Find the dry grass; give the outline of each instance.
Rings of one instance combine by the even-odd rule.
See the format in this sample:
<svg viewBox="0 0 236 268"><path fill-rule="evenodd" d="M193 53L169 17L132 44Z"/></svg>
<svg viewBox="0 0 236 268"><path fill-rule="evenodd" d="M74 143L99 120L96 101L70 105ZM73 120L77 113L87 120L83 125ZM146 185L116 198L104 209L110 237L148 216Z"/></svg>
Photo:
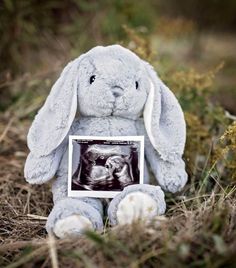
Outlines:
<svg viewBox="0 0 236 268"><path fill-rule="evenodd" d="M1 242L0 249L1 254L0 267L142 267L157 267L161 265L165 267L233 267L236 262L235 254L236 246L236 205L235 188L223 189L220 184L215 184L213 191L208 192L197 190L191 191L191 181L180 197L167 196L168 211L165 217L156 219L147 226L138 223L131 226L119 227L112 229L107 228L104 234L89 232L83 238L74 240L56 240L51 236L47 236L44 229L45 219L49 212L52 205L51 195L49 185L33 186L26 184L23 177L23 168L27 150L25 139L27 130L30 122L26 120L11 119L10 115L1 115L0 125L1 141L0 176L0 238Z"/></svg>

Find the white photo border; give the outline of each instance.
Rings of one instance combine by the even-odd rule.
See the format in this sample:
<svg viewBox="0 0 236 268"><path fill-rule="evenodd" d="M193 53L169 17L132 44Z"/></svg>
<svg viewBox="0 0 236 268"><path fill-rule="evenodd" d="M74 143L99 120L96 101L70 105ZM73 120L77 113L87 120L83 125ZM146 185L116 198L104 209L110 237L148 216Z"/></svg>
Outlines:
<svg viewBox="0 0 236 268"><path fill-rule="evenodd" d="M120 191L101 191L95 190L97 191L90 190L92 191L86 190L72 190L72 162L73 148L72 141L75 140L94 140L123 141L136 141L140 142L140 148L139 167L140 173L139 184L143 184L144 182L144 136L114 136L110 137L106 136L87 136L73 135L69 135L69 150L68 171L68 197L86 197L107 198L113 198L118 194L122 192Z"/></svg>

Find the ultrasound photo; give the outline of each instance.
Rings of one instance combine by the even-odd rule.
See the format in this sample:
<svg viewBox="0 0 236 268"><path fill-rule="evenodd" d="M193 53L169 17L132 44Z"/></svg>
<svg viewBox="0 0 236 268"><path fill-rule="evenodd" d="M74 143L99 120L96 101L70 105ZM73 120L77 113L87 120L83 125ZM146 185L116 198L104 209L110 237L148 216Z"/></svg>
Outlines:
<svg viewBox="0 0 236 268"><path fill-rule="evenodd" d="M83 196L106 197L113 197L127 186L129 185L143 183L143 137L112 137L108 138L94 137L87 139L76 136L71 136L70 143L70 157L69 166L70 172L69 180L71 180L69 192L69 196Z"/></svg>

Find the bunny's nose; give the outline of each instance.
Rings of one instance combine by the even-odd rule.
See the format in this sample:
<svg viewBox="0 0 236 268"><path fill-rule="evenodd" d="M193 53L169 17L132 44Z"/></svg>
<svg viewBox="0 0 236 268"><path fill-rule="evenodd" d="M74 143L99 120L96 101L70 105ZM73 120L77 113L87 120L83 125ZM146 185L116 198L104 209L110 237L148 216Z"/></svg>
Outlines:
<svg viewBox="0 0 236 268"><path fill-rule="evenodd" d="M122 95L124 91L123 88L122 88L118 86L114 86L113 88L112 86L111 92L112 90L112 95L113 93L114 97L118 97Z"/></svg>

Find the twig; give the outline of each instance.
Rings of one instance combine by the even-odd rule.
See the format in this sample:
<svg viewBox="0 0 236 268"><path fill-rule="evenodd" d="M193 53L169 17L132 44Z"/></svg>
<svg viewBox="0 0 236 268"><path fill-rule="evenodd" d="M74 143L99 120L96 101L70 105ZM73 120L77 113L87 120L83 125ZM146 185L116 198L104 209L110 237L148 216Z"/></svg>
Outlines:
<svg viewBox="0 0 236 268"><path fill-rule="evenodd" d="M38 215L31 214L27 214L27 217L29 217L33 219L40 220L47 220L47 217L42 216Z"/></svg>
<svg viewBox="0 0 236 268"><path fill-rule="evenodd" d="M52 265L53 268L59 268L58 259L56 247L56 243L55 238L53 234L49 232L48 241L48 243L50 254Z"/></svg>
<svg viewBox="0 0 236 268"><path fill-rule="evenodd" d="M226 110L225 113L225 117L230 119L236 121L236 116L231 114Z"/></svg>
<svg viewBox="0 0 236 268"><path fill-rule="evenodd" d="M3 132L0 137L0 144L2 142L7 134L7 133L9 130L14 120L14 116L13 118L11 118Z"/></svg>

